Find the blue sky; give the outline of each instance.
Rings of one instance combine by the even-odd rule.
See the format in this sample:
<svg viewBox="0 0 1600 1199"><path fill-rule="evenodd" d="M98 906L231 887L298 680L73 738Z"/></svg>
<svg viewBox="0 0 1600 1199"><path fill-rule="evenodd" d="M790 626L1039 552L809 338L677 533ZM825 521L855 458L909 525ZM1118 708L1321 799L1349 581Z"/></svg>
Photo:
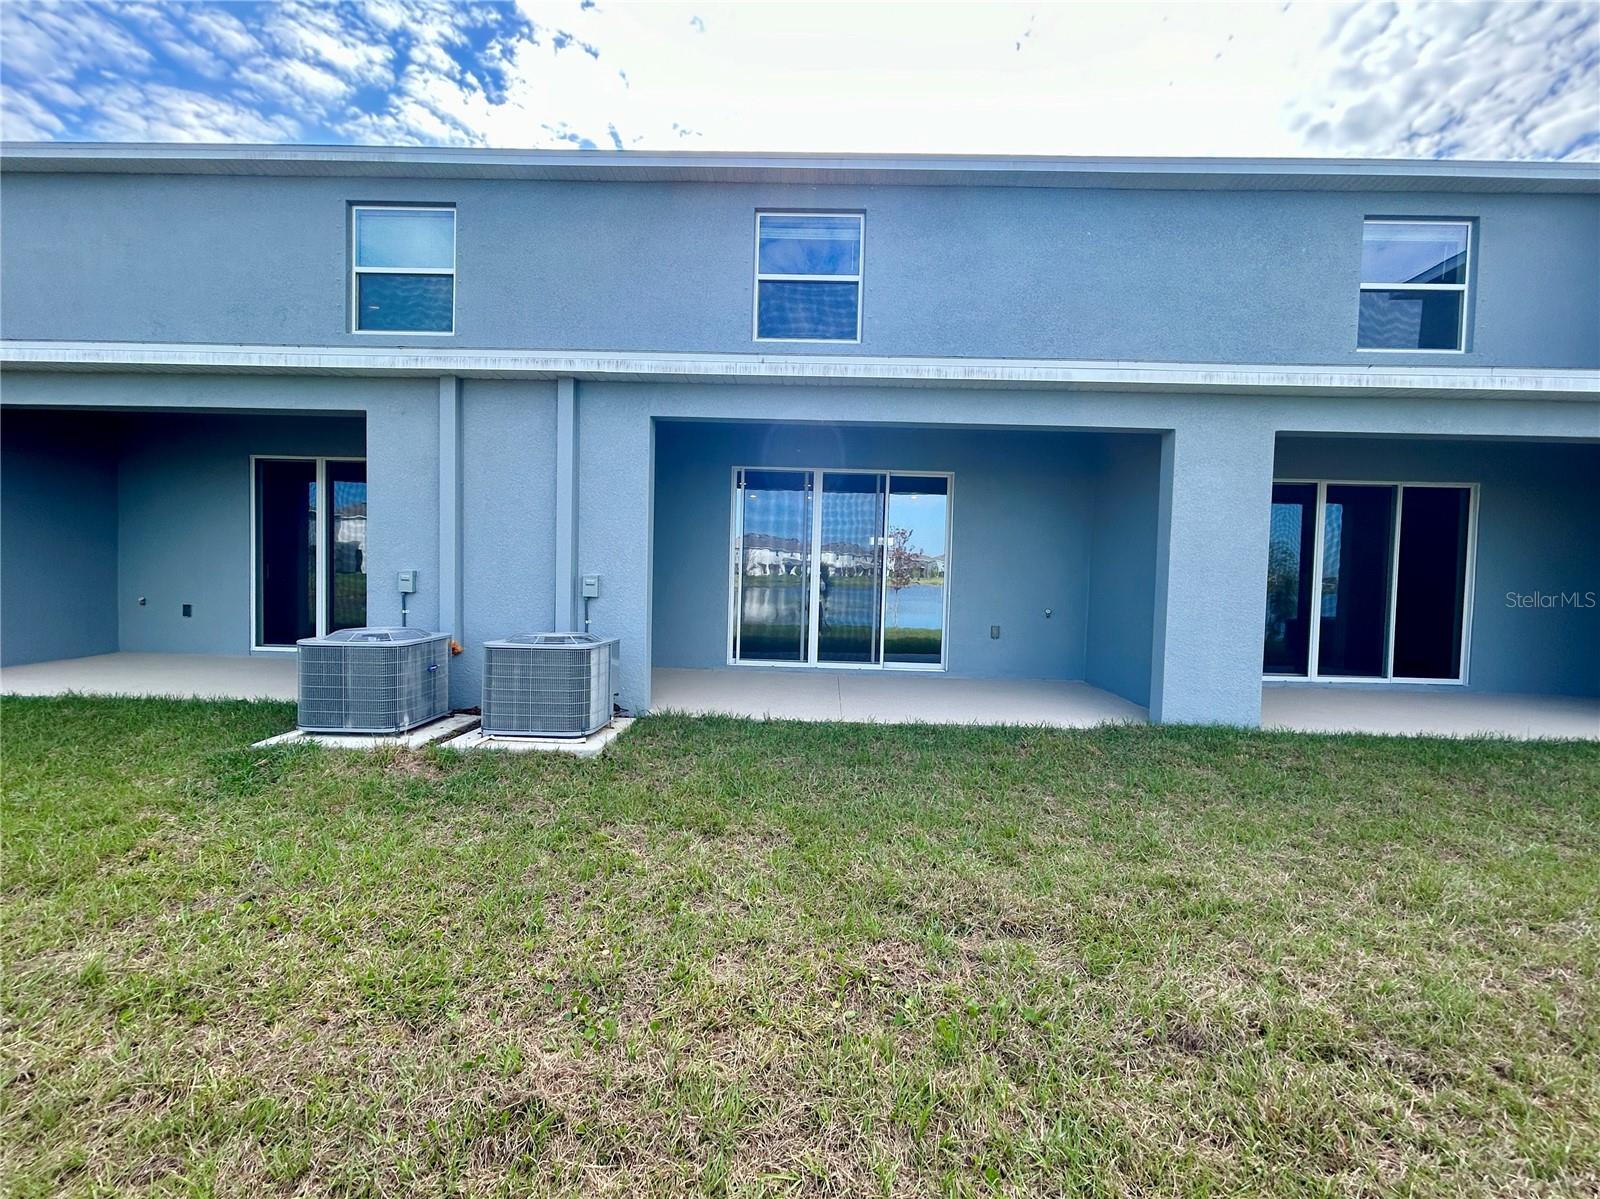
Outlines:
<svg viewBox="0 0 1600 1199"><path fill-rule="evenodd" d="M1100 4L630 4L607 0L458 4L435 0L366 0L360 3L52 3L12 0L0 6L0 125L6 138L465 145L520 147L1075 154L1376 156L1600 160L1600 3Z"/></svg>

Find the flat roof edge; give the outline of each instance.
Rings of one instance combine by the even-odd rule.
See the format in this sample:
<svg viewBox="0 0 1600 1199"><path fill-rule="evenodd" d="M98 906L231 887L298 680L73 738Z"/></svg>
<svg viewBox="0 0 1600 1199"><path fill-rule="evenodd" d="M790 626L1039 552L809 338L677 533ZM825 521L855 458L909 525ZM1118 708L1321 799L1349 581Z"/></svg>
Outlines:
<svg viewBox="0 0 1600 1199"><path fill-rule="evenodd" d="M373 347L182 344L0 340L0 376L19 371L77 371L422 377L574 378L619 381L748 382L1167 392L1212 392L1220 394L1433 395L1482 395L1600 401L1600 370L1505 367L1354 366L1108 361L1053 359L967 359L702 353Z"/></svg>
<svg viewBox="0 0 1600 1199"><path fill-rule="evenodd" d="M881 184L1227 188L1460 190L1600 192L1600 162L1557 162L1291 158L1207 158L534 150L352 146L204 145L148 143L0 142L0 172L501 178L694 182L837 181Z"/></svg>

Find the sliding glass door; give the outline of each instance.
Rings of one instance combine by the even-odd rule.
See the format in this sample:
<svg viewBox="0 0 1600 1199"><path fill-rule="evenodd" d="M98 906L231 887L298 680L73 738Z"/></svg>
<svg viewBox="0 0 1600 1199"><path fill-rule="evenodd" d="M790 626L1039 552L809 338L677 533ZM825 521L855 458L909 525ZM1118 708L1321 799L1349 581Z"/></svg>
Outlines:
<svg viewBox="0 0 1600 1199"><path fill-rule="evenodd" d="M1313 484L1278 484L1273 487L1269 545L1264 667L1267 674L1306 674L1309 662L1313 572L1318 488Z"/></svg>
<svg viewBox="0 0 1600 1199"><path fill-rule="evenodd" d="M736 581L738 600L733 653L736 660L751 662L797 663L809 660L811 531L812 527L812 473L797 471L742 471L737 490Z"/></svg>
<svg viewBox="0 0 1600 1199"><path fill-rule="evenodd" d="M317 549L316 515L318 504L317 469L315 461L265 459L256 461L256 646L292 646L299 639L316 635Z"/></svg>
<svg viewBox="0 0 1600 1199"><path fill-rule="evenodd" d="M1324 490L1322 547L1319 598L1318 671L1324 676L1377 678L1384 676L1388 644L1391 541L1394 516L1394 488L1387 487L1328 485Z"/></svg>
<svg viewBox="0 0 1600 1199"><path fill-rule="evenodd" d="M879 668L938 669L943 667L951 479L946 475L854 470L789 470L741 469L735 472L730 632L731 663Z"/></svg>
<svg viewBox="0 0 1600 1199"><path fill-rule="evenodd" d="M258 648L289 648L300 639L366 624L366 465L361 460L258 458L253 461L254 517L254 645Z"/></svg>
<svg viewBox="0 0 1600 1199"><path fill-rule="evenodd" d="M1459 681L1465 678L1466 633L1470 600L1470 552L1474 488L1460 484L1275 483L1269 539L1267 603L1263 663L1268 676L1358 680Z"/></svg>
<svg viewBox="0 0 1600 1199"><path fill-rule="evenodd" d="M916 476L894 475L890 477L890 495L887 516L887 602L884 625L883 651L885 664L935 666L942 664L946 601L946 565L949 513L949 477L940 476Z"/></svg>
<svg viewBox="0 0 1600 1199"><path fill-rule="evenodd" d="M881 662L881 622L883 606L883 532L886 502L885 475L826 471L822 476L818 578L819 606L816 659L822 663L872 665Z"/></svg>
<svg viewBox="0 0 1600 1199"><path fill-rule="evenodd" d="M1471 494L1467 488L1408 486L1403 489L1400 514L1395 597L1393 675L1405 678L1458 679L1465 632Z"/></svg>

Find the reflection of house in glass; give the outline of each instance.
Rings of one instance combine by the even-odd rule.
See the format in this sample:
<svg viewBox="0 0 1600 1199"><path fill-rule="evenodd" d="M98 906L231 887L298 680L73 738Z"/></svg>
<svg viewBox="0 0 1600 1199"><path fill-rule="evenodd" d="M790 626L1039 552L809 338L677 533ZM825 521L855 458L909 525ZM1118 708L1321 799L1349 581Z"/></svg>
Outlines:
<svg viewBox="0 0 1600 1199"><path fill-rule="evenodd" d="M903 573L910 578L918 580L942 578L944 574L944 554L931 555L909 548L896 554L897 569L893 569L891 573Z"/></svg>
<svg viewBox="0 0 1600 1199"><path fill-rule="evenodd" d="M832 542L824 545L820 556L822 565L835 577L853 577L876 576L878 569L878 554L875 548L849 542Z"/></svg>
<svg viewBox="0 0 1600 1199"><path fill-rule="evenodd" d="M746 573L756 575L784 575L800 573L804 562L803 546L798 539L778 537L769 534L747 533L743 539L744 560Z"/></svg>
<svg viewBox="0 0 1600 1199"><path fill-rule="evenodd" d="M335 570L340 573L358 573L364 571L364 557L366 545L366 486L364 482L355 483L340 481L332 484L334 507L332 528Z"/></svg>

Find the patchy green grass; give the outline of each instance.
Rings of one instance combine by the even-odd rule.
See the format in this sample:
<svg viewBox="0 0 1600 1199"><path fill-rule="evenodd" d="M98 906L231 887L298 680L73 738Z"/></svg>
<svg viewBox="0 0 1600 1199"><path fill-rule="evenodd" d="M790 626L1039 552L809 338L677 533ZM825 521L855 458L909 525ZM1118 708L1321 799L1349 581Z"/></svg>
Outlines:
<svg viewBox="0 0 1600 1199"><path fill-rule="evenodd" d="M0 1172L12 1194L442 1195L1595 1195L1600 1184L1600 746L1336 738L1127 727L1084 733L643 720L598 763L563 758L244 748L291 721L287 706L71 699L4 701L3 1055Z"/></svg>

